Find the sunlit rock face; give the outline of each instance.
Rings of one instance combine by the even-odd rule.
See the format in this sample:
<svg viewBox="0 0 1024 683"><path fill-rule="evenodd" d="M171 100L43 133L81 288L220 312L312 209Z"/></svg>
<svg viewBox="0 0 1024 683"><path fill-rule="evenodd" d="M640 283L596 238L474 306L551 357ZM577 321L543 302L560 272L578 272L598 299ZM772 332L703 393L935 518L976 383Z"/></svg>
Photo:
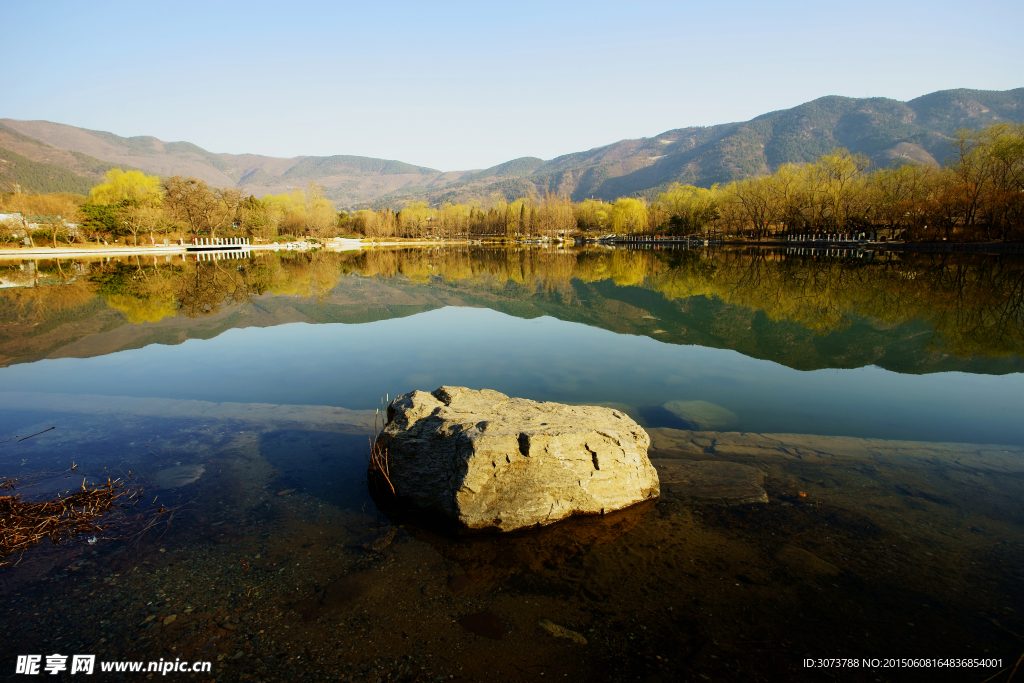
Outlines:
<svg viewBox="0 0 1024 683"><path fill-rule="evenodd" d="M660 496L659 478L646 453L651 441L645 431L626 414L614 409L594 406L575 406L513 398L495 391L444 386L431 393L416 391L396 398L388 408L388 423L377 443L387 454L389 478L398 496L422 508L440 513L465 529L508 531L552 523L573 515L606 513Z"/></svg>

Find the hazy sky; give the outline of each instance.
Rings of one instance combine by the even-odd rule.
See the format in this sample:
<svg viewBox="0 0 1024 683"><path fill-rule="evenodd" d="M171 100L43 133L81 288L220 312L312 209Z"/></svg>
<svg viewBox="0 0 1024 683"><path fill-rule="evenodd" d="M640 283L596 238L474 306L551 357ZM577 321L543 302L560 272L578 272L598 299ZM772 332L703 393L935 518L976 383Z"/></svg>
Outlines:
<svg viewBox="0 0 1024 683"><path fill-rule="evenodd" d="M119 3L5 2L2 9L0 117L47 120L127 135L154 135L165 140L187 140L214 152L255 153L277 156L351 154L397 159L444 170L486 167L521 155L548 158L628 138L651 136L672 128L737 121L827 95L882 96L904 100L941 89L960 87L1002 90L1024 86L1024 1L898 2L639 2L391 3L362 1L357 3Z"/></svg>

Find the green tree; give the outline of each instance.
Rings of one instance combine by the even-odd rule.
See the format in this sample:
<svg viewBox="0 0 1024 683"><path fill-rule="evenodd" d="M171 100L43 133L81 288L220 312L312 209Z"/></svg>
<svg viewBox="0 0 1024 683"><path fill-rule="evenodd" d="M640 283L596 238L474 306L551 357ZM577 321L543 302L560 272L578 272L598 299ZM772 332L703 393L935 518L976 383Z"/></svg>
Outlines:
<svg viewBox="0 0 1024 683"><path fill-rule="evenodd" d="M118 234L120 226L120 219L117 207L104 204L87 203L81 207L81 213L83 217L82 226L89 233L101 233Z"/></svg>

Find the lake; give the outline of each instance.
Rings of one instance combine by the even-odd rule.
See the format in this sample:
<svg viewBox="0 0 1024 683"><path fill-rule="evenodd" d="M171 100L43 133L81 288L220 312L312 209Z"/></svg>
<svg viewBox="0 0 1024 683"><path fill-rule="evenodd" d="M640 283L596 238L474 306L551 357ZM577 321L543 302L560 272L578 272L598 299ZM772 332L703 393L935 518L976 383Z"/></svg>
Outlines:
<svg viewBox="0 0 1024 683"><path fill-rule="evenodd" d="M0 261L0 479L16 478L14 493L34 501L119 476L139 504L111 511L102 532L55 545L46 540L0 568L3 597L0 666L13 666L15 654L89 653L101 660L210 660L215 678L234 680L559 680L982 680L1018 662L1024 612L1024 259L1012 256L872 252L808 253L771 249L490 248L481 246L332 253L257 252L249 258L199 262L179 256L129 256L59 261ZM375 411L399 394L443 385L487 388L527 399L616 407L647 429L663 490L658 502L508 537L451 538L412 519L379 512L364 480Z"/></svg>

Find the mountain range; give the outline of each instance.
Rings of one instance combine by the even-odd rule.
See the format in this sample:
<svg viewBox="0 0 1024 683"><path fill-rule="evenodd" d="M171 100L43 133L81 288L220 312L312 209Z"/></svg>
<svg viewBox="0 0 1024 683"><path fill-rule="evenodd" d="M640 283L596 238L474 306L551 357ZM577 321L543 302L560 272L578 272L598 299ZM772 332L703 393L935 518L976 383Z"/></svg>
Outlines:
<svg viewBox="0 0 1024 683"><path fill-rule="evenodd" d="M345 155L281 158L250 154L213 153L188 142L166 142L151 136L126 137L51 122L0 119L0 187L18 183L26 191L65 191L85 193L112 167L133 168L165 176L178 174L200 178L216 186L236 186L255 196L290 191L316 181L340 208L399 207L410 201L458 202L501 194L509 199L534 193L568 194L576 201L593 196L608 200L629 195L651 197L675 181L702 186L768 173L784 163L808 162L839 146L868 156L876 166L904 162L938 164L951 155L953 134L960 128L979 128L998 122L1024 123L1024 87L1001 92L963 89L938 91L906 102L885 98L823 97L789 109L767 113L745 122L675 129L647 138L625 140L548 160L525 156L485 169L447 172L394 160Z"/></svg>

